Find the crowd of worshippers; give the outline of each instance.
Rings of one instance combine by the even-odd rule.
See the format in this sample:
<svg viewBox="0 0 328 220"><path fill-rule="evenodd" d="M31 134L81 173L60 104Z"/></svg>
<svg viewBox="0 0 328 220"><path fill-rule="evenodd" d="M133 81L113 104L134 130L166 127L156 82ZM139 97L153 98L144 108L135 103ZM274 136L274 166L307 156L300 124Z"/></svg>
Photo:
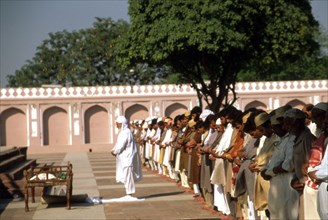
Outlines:
<svg viewBox="0 0 328 220"><path fill-rule="evenodd" d="M328 141L328 103L322 102L315 105L309 104L300 109L286 105L270 111L253 108L243 112L230 105L216 114L207 109L203 110L197 106L186 112L173 118L167 117L154 117L141 120L134 120L130 127L139 146L140 153L144 166L175 181L183 187L194 193L195 199L202 200L205 207L227 218L246 219L328 219L328 187L328 158L326 149Z"/></svg>

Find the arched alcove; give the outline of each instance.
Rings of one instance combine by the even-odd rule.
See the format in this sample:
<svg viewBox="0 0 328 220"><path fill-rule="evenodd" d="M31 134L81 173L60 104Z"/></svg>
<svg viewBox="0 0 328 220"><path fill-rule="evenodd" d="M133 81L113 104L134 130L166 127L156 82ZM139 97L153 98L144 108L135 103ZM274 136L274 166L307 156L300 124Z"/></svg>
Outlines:
<svg viewBox="0 0 328 220"><path fill-rule="evenodd" d="M85 134L85 142L86 144L105 143L109 143L109 129L108 116L108 112L105 108L98 105L96 105L91 107L86 110L84 119L85 131L84 136Z"/></svg>
<svg viewBox="0 0 328 220"><path fill-rule="evenodd" d="M259 101L255 100L256 101L253 101L247 104L244 109L245 111L249 109L254 108L265 110L267 110L267 106L263 103Z"/></svg>
<svg viewBox="0 0 328 220"><path fill-rule="evenodd" d="M184 114L188 109L185 105L178 103L174 103L170 105L165 109L165 116L167 116L173 118L180 114Z"/></svg>
<svg viewBox="0 0 328 220"><path fill-rule="evenodd" d="M43 144L46 145L68 145L69 143L69 128L68 115L66 111L62 108L55 106L51 107L44 111L43 116Z"/></svg>
<svg viewBox="0 0 328 220"><path fill-rule="evenodd" d="M285 104L289 104L290 105L294 108L296 108L302 110L302 109L306 104L303 102L297 99L294 99Z"/></svg>
<svg viewBox="0 0 328 220"><path fill-rule="evenodd" d="M21 110L16 108L11 108L7 109L1 113L0 118L0 126L1 136L0 138L1 146L26 146L27 144L27 122L25 113Z"/></svg>
<svg viewBox="0 0 328 220"><path fill-rule="evenodd" d="M125 117L129 120L127 121L140 120L140 119L142 120L146 119L149 115L148 109L144 106L139 104L135 104L126 109L125 113Z"/></svg>

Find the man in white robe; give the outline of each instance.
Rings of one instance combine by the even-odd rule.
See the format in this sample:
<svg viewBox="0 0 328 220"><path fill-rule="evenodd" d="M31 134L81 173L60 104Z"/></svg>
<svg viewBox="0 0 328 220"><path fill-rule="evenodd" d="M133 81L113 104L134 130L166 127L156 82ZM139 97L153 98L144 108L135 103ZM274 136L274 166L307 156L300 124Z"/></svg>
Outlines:
<svg viewBox="0 0 328 220"><path fill-rule="evenodd" d="M224 187L226 183L226 178L225 174L226 172L224 166L224 160L221 158L216 158L214 168L211 175L211 182L214 186L214 206L216 206L218 211L221 212L226 215L230 215L231 212L229 206L224 188ZM221 117L221 123L225 125L226 127L224 132L217 146L213 150L217 155L221 156L226 149L230 146L231 139L233 131L233 128L231 124L225 121L225 117Z"/></svg>
<svg viewBox="0 0 328 220"><path fill-rule="evenodd" d="M170 146L172 134L172 123L173 123L172 119L168 118L166 118L164 122L167 130L161 144L163 145L165 149L164 153L163 164L164 172L168 177L172 177L172 164L170 163L170 159L171 155L172 147Z"/></svg>
<svg viewBox="0 0 328 220"><path fill-rule="evenodd" d="M117 138L117 142L111 152L116 158L116 181L124 184L127 196L130 196L135 193L135 182L140 180L143 176L142 177L141 161L137 145L129 128L128 129L128 124L127 119L123 116L119 116L116 120L116 125L120 132Z"/></svg>
<svg viewBox="0 0 328 220"><path fill-rule="evenodd" d="M270 219L297 219L299 211L299 193L291 187L290 183L293 178L294 174L293 154L294 136L288 133L283 126L283 124L277 120L277 116L275 113L270 119L271 123L274 133L280 137L280 140L276 146L275 144L272 156L269 162L266 166L261 172L261 176L265 179L270 181L270 186L268 196L268 208L270 212Z"/></svg>

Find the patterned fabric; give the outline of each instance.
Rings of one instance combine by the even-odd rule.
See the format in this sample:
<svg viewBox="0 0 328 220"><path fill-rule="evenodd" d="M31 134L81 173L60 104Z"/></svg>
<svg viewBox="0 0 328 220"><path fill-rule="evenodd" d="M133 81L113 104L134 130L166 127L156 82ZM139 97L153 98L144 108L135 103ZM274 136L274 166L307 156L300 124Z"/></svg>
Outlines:
<svg viewBox="0 0 328 220"><path fill-rule="evenodd" d="M328 136L328 135L324 134L321 134L318 139L315 140L310 151L310 153L308 167L312 168L318 166L321 162L323 155L324 154L326 149L325 140ZM319 185L314 182L309 178L307 176L306 181L307 186L308 186L314 189L318 189L319 187Z"/></svg>
<svg viewBox="0 0 328 220"><path fill-rule="evenodd" d="M233 163L232 173L233 171L232 182L233 186L235 187L236 182L236 178L240 168L237 164Z"/></svg>

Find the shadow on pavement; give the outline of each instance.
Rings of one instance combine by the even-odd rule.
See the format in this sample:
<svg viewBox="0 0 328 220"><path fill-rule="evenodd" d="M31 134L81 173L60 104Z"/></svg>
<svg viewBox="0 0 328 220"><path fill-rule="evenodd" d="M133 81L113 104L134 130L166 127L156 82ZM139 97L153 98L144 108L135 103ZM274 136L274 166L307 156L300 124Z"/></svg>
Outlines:
<svg viewBox="0 0 328 220"><path fill-rule="evenodd" d="M177 192L164 193L149 195L142 198L148 199L146 198L153 198L157 197L168 196L182 194L184 193L184 191L181 191Z"/></svg>
<svg viewBox="0 0 328 220"><path fill-rule="evenodd" d="M9 204L9 203L13 201L13 199L0 199L0 216L2 213L6 208Z"/></svg>

